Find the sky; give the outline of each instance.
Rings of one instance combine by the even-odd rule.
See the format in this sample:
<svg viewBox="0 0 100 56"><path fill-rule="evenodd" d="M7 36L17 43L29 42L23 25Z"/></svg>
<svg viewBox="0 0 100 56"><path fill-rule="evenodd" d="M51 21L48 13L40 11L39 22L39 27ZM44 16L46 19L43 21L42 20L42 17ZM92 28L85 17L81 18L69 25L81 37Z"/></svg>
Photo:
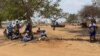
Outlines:
<svg viewBox="0 0 100 56"><path fill-rule="evenodd" d="M73 13L71 14L76 13L74 14L78 13L78 11L82 9L85 5L89 5L92 4L91 0L61 0L60 5L60 6L63 10L64 12Z"/></svg>
<svg viewBox="0 0 100 56"><path fill-rule="evenodd" d="M60 2L60 8L62 8L64 12L71 13L71 14L75 14L78 13L78 11L80 11L85 5L89 5L92 4L92 1L91 0L61 0L61 2ZM66 21L65 19L62 19L57 21ZM37 21L42 18L38 18L36 21ZM56 0L53 0L53 1L56 1ZM34 18L33 19L34 19ZM33 21L34 21L34 20ZM45 21L45 20L44 21Z"/></svg>

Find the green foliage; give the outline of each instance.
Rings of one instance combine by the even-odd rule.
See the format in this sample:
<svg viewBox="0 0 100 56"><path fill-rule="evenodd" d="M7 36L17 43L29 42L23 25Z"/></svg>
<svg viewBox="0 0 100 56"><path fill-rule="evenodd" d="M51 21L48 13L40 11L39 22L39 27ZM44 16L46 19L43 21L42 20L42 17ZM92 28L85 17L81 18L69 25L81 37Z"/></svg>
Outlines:
<svg viewBox="0 0 100 56"><path fill-rule="evenodd" d="M21 2L20 4L20 0L6 0L5 6L6 5L4 9L5 13L4 12L5 16L6 17L10 20L15 19L19 19L17 18L23 17L24 13L25 15L25 10L23 10L23 7Z"/></svg>
<svg viewBox="0 0 100 56"><path fill-rule="evenodd" d="M61 10L62 11L59 7L59 4L60 0L56 0L56 2L52 4L53 1L51 0L28 0L28 2L26 2L23 0L0 0L1 1L3 2L1 4L0 2L0 6L2 4L3 5L1 11L3 12L0 12L0 17L3 18L10 20L17 19L24 19L22 18L27 19L29 18L29 20L31 16L32 17L35 11L36 13L36 11L41 13L39 14L42 15L46 17L47 18L54 17L54 16L58 17L59 16L60 18L61 14ZM44 10L41 10L42 9Z"/></svg>
<svg viewBox="0 0 100 56"><path fill-rule="evenodd" d="M77 15L73 14L70 14L67 20L67 22L71 23L75 20L77 19Z"/></svg>
<svg viewBox="0 0 100 56"><path fill-rule="evenodd" d="M45 18L51 18L58 19L56 18L61 17L61 15L62 9L59 8L59 4L60 0L56 0L56 1L53 5L51 2L53 1L48 1L46 5L44 7L45 9L41 11L41 15L45 16Z"/></svg>

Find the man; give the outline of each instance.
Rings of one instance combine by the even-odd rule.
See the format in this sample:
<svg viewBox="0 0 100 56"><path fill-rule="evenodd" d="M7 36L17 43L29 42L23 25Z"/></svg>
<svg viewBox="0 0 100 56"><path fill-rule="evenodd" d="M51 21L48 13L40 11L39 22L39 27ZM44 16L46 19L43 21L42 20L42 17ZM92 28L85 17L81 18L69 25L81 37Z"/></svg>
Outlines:
<svg viewBox="0 0 100 56"><path fill-rule="evenodd" d="M13 27L11 23L7 26L8 34L7 32L8 38L8 39L12 39L13 37L12 38L13 32Z"/></svg>
<svg viewBox="0 0 100 56"><path fill-rule="evenodd" d="M90 43L93 39L93 41L96 41L96 27L97 27L95 23L91 23L89 26L90 32L89 30L90 36Z"/></svg>
<svg viewBox="0 0 100 56"><path fill-rule="evenodd" d="M19 35L20 33L19 28L20 30L20 25L18 21L16 21L16 27L15 25L16 35Z"/></svg>
<svg viewBox="0 0 100 56"><path fill-rule="evenodd" d="M19 21L16 21L16 26L19 30L20 27L20 25Z"/></svg>

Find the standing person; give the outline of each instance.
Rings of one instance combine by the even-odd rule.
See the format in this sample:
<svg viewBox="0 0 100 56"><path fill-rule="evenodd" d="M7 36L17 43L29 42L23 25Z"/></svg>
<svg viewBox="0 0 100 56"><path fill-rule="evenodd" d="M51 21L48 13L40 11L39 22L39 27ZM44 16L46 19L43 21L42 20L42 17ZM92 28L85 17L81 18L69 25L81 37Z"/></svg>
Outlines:
<svg viewBox="0 0 100 56"><path fill-rule="evenodd" d="M95 23L91 23L89 26L90 32L89 30L90 36L90 43L92 41L96 41L96 27L97 27Z"/></svg>
<svg viewBox="0 0 100 56"><path fill-rule="evenodd" d="M14 32L13 39L17 39L21 38L21 34L18 28L17 27L16 25L14 28L13 34Z"/></svg>
<svg viewBox="0 0 100 56"><path fill-rule="evenodd" d="M16 34L19 35L20 33L19 28L20 30L20 25L18 21L16 21L16 27L15 25Z"/></svg>
<svg viewBox="0 0 100 56"><path fill-rule="evenodd" d="M26 26L25 33L29 32L28 33L28 34L31 38L32 36L32 40L33 38L32 26L30 22L28 22L28 24Z"/></svg>
<svg viewBox="0 0 100 56"><path fill-rule="evenodd" d="M30 22L28 22L28 24L26 26L25 32L29 31L27 32L32 33L32 27Z"/></svg>
<svg viewBox="0 0 100 56"><path fill-rule="evenodd" d="M19 30L20 27L20 25L19 21L16 21L16 26Z"/></svg>
<svg viewBox="0 0 100 56"><path fill-rule="evenodd" d="M13 27L11 23L7 26L8 33L7 36L8 34L8 39L12 39L13 38L12 34L13 36Z"/></svg>
<svg viewBox="0 0 100 56"><path fill-rule="evenodd" d="M53 26L53 30L55 30L56 26L56 22L57 24L56 20L53 20L52 22Z"/></svg>

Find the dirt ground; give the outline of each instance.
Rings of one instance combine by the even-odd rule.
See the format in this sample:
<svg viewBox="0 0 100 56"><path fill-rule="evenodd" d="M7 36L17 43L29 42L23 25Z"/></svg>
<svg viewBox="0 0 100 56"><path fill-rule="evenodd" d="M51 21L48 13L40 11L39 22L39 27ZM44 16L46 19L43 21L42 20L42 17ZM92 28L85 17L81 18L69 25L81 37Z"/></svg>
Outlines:
<svg viewBox="0 0 100 56"><path fill-rule="evenodd" d="M13 40L13 41L6 39L3 35L3 30L5 29L0 29L0 56L100 56L100 46L99 42L94 43L90 43L89 40L88 31L87 29L83 29L79 27L81 26L66 25L66 27L64 28L56 28L56 29L54 32L50 26L38 26L42 28L40 29L45 29L47 32L48 36L48 40L44 41L33 41L35 40L28 42L26 42L26 43L19 40ZM99 38L100 33L98 30L97 38ZM23 29L20 29L21 32L23 32L25 27L21 28ZM33 28L33 31L36 31L37 28Z"/></svg>

